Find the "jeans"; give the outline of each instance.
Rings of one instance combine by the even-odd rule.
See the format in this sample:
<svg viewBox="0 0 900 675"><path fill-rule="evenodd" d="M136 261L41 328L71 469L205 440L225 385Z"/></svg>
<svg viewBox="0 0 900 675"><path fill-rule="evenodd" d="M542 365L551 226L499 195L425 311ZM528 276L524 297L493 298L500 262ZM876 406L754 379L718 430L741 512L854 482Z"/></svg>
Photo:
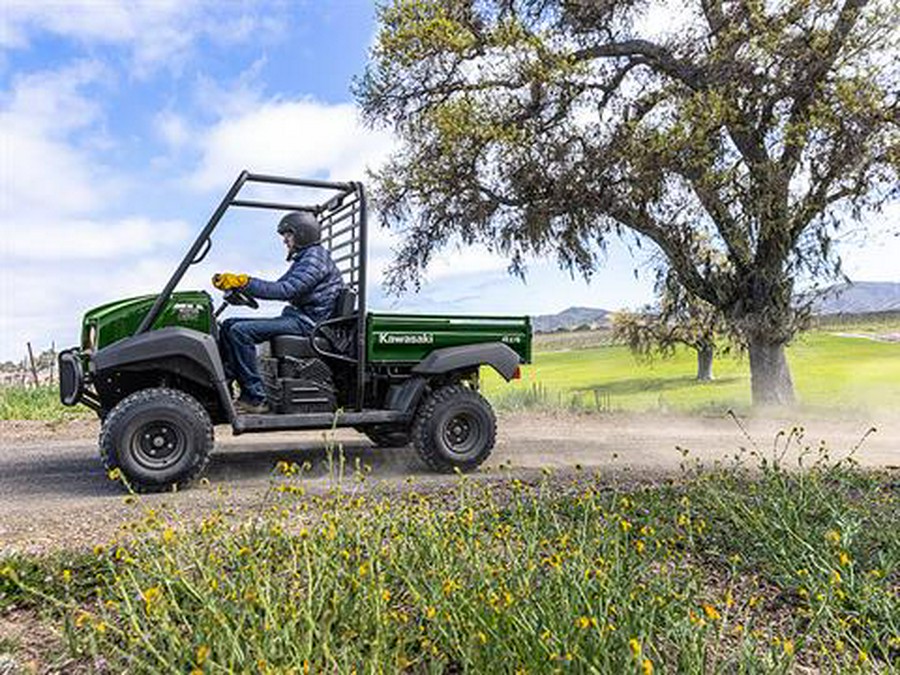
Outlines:
<svg viewBox="0 0 900 675"><path fill-rule="evenodd" d="M222 323L219 334L220 350L226 377L229 381L237 379L241 388L241 399L255 404L266 400L265 388L257 368L257 358L256 345L269 340L274 336L288 334L302 336L310 334L315 324L307 317L294 310L283 314L279 317L259 319L251 318L229 318Z"/></svg>

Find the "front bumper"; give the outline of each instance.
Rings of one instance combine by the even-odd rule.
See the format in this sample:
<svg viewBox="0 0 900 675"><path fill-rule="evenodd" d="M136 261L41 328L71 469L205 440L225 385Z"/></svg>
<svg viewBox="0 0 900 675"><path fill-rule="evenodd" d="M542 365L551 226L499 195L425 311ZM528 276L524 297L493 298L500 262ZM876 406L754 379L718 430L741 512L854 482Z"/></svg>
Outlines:
<svg viewBox="0 0 900 675"><path fill-rule="evenodd" d="M94 392L88 388L89 378L85 373L85 355L77 348L71 348L60 353L58 358L60 402L67 406L84 405L95 411L101 411L100 401Z"/></svg>
<svg viewBox="0 0 900 675"><path fill-rule="evenodd" d="M77 348L61 351L58 358L60 398L62 405L73 406L79 403L84 393L85 381L81 353Z"/></svg>

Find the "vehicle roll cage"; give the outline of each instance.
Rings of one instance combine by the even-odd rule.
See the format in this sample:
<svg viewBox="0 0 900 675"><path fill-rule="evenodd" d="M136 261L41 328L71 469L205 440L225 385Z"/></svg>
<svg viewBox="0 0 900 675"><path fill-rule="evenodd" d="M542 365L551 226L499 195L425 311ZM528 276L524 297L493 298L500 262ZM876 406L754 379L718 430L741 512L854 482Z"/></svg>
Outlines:
<svg viewBox="0 0 900 675"><path fill-rule="evenodd" d="M307 211L316 214L321 227L321 243L331 254L347 286L356 295L356 354L354 359L357 369L356 409L361 409L364 401L365 374L367 226L366 198L363 186L358 182L336 182L301 179L251 173L242 171L172 275L135 332L135 336L150 330L189 267L203 261L211 248L211 235L229 208L236 207L281 211ZM238 198L243 187L250 183L330 190L336 193L323 203L312 205Z"/></svg>

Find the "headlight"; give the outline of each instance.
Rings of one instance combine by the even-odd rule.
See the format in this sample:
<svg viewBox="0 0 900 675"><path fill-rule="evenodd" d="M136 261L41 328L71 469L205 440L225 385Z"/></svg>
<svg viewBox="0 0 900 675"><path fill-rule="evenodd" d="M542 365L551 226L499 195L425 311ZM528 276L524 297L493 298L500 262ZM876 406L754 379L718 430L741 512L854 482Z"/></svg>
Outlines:
<svg viewBox="0 0 900 675"><path fill-rule="evenodd" d="M88 329L86 349L91 351L95 351L97 343L97 335L98 333L96 324L91 324Z"/></svg>

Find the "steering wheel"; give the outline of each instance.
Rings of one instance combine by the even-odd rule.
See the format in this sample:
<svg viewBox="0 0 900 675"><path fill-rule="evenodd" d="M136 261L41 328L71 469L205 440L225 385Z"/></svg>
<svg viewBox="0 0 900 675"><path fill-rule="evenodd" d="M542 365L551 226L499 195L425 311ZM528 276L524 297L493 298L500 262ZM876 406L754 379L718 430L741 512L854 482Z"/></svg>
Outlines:
<svg viewBox="0 0 900 675"><path fill-rule="evenodd" d="M242 289L234 288L224 292L223 299L229 304L237 306L247 306L253 309L259 309L259 302L253 297L244 292Z"/></svg>

